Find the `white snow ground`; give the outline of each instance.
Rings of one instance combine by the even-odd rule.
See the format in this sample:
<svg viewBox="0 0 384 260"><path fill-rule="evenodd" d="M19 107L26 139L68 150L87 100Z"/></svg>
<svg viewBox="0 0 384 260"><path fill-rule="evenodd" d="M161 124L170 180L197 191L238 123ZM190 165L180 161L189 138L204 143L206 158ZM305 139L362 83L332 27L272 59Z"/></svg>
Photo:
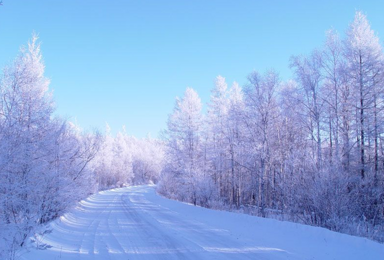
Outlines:
<svg viewBox="0 0 384 260"><path fill-rule="evenodd" d="M106 260L111 259L120 260L143 259L307 259L371 259L384 259L384 245L366 239L340 234L320 228L227 212L210 210L166 199L157 195L153 186L136 186L101 192L81 202L79 206L64 216L52 223L53 232L43 238L44 242L53 247L43 250L31 249L21 255L21 259L30 260L56 259L87 260L95 259Z"/></svg>

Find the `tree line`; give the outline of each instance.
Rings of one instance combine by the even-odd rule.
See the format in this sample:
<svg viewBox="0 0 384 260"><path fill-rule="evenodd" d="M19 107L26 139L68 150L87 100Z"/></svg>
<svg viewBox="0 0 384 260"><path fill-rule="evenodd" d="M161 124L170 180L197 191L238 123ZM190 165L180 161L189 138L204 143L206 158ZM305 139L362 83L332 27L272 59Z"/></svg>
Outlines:
<svg viewBox="0 0 384 260"><path fill-rule="evenodd" d="M384 121L384 66L383 51L377 36L371 28L366 16L360 12L356 12L355 17L342 39L333 29L327 32L325 44L308 55L293 56L289 62L295 78L282 83L277 72L272 69L264 73L252 72L248 77L248 83L242 88L235 82L229 89L224 77L217 76L206 115L201 114L202 105L198 94L191 88L187 88L182 98L178 98L164 134L165 147L165 164L158 188L159 192L169 197L208 207L231 208L264 217L274 217L327 228L352 234L357 234L384 241L384 149L383 145Z"/></svg>
<svg viewBox="0 0 384 260"><path fill-rule="evenodd" d="M37 36L35 34L26 47L22 47L15 61L5 68L0 78L0 259L16 259L20 250L35 241L38 246L38 237L51 230L44 225L60 216L82 199L97 191L127 185L157 182L162 163L163 156L161 142L151 138L139 139L129 136L123 131L113 138L109 130L105 135L96 132L86 133L73 123L54 116L54 106L52 93L49 89L50 82L44 75L45 68Z"/></svg>
<svg viewBox="0 0 384 260"><path fill-rule="evenodd" d="M101 143L97 133L93 134L81 133L75 125L53 116L54 107L51 93L48 88L50 82L44 75L44 65L37 37L34 35L26 47L22 48L19 55L11 65L4 68L0 81L0 207L0 254L3 259L14 259L18 249L24 246L30 236L33 236L39 226L61 215L75 202L92 192L92 188L86 185L93 176L88 164L94 157Z"/></svg>

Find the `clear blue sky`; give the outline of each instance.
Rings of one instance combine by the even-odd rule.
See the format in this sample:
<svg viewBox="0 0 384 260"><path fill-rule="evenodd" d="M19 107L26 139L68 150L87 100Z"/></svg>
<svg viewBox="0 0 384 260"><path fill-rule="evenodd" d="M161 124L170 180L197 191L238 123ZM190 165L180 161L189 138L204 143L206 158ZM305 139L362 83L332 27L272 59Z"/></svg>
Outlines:
<svg viewBox="0 0 384 260"><path fill-rule="evenodd" d="M96 128L103 130L106 122L116 131L125 125L128 133L141 138L150 132L155 138L166 125L166 120L174 105L176 96L182 96L186 86L196 89L205 104L208 100L216 76L221 75L227 78L229 85L235 80L244 86L248 74L253 70L264 71L272 67L279 72L283 80L290 78L289 59L291 55L306 54L323 43L326 29L335 28L342 34L353 19L355 10L361 10L366 14L373 28L380 36L384 31L384 1L278 1L172 0L113 0L109 1L89 0L4 0L0 10L0 68L12 61L17 54L20 46L26 44L33 31L39 34L46 67L46 76L50 78L57 109L56 113L78 123L85 130Z"/></svg>

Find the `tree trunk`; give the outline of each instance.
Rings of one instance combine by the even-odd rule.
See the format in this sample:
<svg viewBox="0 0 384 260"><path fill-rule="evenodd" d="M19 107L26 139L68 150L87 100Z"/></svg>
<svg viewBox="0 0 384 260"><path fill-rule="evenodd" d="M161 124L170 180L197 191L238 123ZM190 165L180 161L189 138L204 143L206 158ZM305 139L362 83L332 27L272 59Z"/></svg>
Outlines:
<svg viewBox="0 0 384 260"><path fill-rule="evenodd" d="M360 54L359 66L360 64L360 83L360 132L360 151L361 171L361 178L364 179L365 175L365 141L364 122L364 108L363 83L362 61L362 57Z"/></svg>

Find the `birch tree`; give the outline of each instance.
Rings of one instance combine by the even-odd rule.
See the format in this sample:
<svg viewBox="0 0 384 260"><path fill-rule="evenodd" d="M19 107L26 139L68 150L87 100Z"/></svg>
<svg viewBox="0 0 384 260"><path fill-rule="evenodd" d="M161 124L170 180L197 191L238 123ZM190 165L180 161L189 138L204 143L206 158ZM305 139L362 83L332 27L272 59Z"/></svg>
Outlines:
<svg viewBox="0 0 384 260"><path fill-rule="evenodd" d="M191 88L187 88L182 99L177 98L173 113L169 116L168 123L168 127L166 133L166 155L168 162L166 166L163 180L165 180L161 185L163 193L167 193L180 199L189 201L196 204L198 197L198 179L206 177L202 171L202 160L201 141L202 119L201 111L202 107L201 101L197 93ZM176 185L176 187L171 186Z"/></svg>
<svg viewBox="0 0 384 260"><path fill-rule="evenodd" d="M215 86L212 91L211 99L208 105L207 120L208 134L208 160L211 162L212 176L218 188L218 193L222 196L227 193L227 183L226 172L228 168L226 158L227 153L226 148L226 142L227 144L225 129L227 117L228 109L227 84L224 77L218 76L215 82Z"/></svg>
<svg viewBox="0 0 384 260"><path fill-rule="evenodd" d="M256 161L253 166L255 173L253 180L258 179L254 188L258 193L251 195L252 199L256 199L261 215L265 218L265 209L270 201L268 191L272 188L273 190L271 175L272 171L271 148L272 147L274 131L272 131L273 122L276 117L277 109L276 97L279 84L279 78L276 72L272 71L267 71L262 77L256 72L253 73L248 77L249 81L249 85L245 91L247 103L247 125L250 141L253 147L253 156Z"/></svg>

